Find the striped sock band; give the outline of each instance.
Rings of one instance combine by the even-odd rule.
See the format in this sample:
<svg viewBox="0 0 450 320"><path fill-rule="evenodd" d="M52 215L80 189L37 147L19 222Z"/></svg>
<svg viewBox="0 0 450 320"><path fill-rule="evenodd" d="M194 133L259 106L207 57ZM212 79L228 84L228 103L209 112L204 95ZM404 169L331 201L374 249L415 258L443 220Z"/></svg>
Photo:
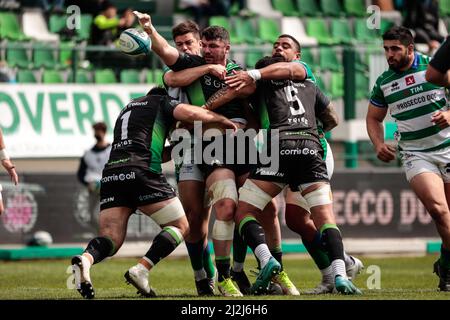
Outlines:
<svg viewBox="0 0 450 320"><path fill-rule="evenodd" d="M272 257L267 245L265 244L259 244L255 249L255 255L258 259L260 262L261 269L262 267L263 269L270 259Z"/></svg>
<svg viewBox="0 0 450 320"><path fill-rule="evenodd" d="M345 263L344 261L340 259L337 259L332 261L331 265L333 278L334 278L337 276L341 276L347 279L346 272Z"/></svg>

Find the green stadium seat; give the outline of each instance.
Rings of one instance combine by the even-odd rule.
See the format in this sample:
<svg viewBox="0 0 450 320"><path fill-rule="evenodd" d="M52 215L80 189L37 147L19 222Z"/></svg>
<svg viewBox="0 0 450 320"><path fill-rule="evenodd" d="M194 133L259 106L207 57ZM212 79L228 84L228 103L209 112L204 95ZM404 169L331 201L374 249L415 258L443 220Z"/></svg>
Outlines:
<svg viewBox="0 0 450 320"><path fill-rule="evenodd" d="M331 95L333 99L342 98L344 95L344 74L340 72L334 72L331 74L330 87L330 95Z"/></svg>
<svg viewBox="0 0 450 320"><path fill-rule="evenodd" d="M272 5L275 10L282 12L284 16L299 16L299 13L295 7L294 4L293 0L272 0Z"/></svg>
<svg viewBox="0 0 450 320"><path fill-rule="evenodd" d="M316 60L314 56L311 48L302 48L301 51L301 60L308 64L309 66L313 66L316 64Z"/></svg>
<svg viewBox="0 0 450 320"><path fill-rule="evenodd" d="M311 18L313 19L308 19L306 27L308 36L316 38L320 44L329 44L327 45L336 44L337 40L333 39L331 36L325 20L321 19Z"/></svg>
<svg viewBox="0 0 450 320"><path fill-rule="evenodd" d="M370 29L368 28L366 23L366 19L362 18L358 19L355 19L354 24L354 31L355 37L358 42L365 42L363 43L371 42L375 42L379 40L380 39L377 33L377 29Z"/></svg>
<svg viewBox="0 0 450 320"><path fill-rule="evenodd" d="M55 70L44 70L43 75L42 82L48 84L64 83L65 82L62 75L59 71Z"/></svg>
<svg viewBox="0 0 450 320"><path fill-rule="evenodd" d="M66 27L67 16L63 15L56 14L52 14L49 19L49 25L48 23L49 31L53 33L58 33L63 29Z"/></svg>
<svg viewBox="0 0 450 320"><path fill-rule="evenodd" d="M441 17L450 16L450 0L439 0L439 12Z"/></svg>
<svg viewBox="0 0 450 320"><path fill-rule="evenodd" d="M154 15L152 15L152 23L156 28L157 29L159 34L167 40L170 41L172 40L172 26L174 25L172 16Z"/></svg>
<svg viewBox="0 0 450 320"><path fill-rule="evenodd" d="M209 20L209 25L213 25L220 26L228 30L230 37L230 42L233 44L237 44L242 43L241 39L237 36L234 26L231 23L229 18L222 16L211 16Z"/></svg>
<svg viewBox="0 0 450 320"><path fill-rule="evenodd" d="M15 13L7 12L0 12L0 39L5 38L10 40L19 41L29 40L29 38L23 33L19 23L18 18Z"/></svg>
<svg viewBox="0 0 450 320"><path fill-rule="evenodd" d="M381 36L388 30L396 24L392 21L385 19L381 19L380 23L380 27L379 34Z"/></svg>
<svg viewBox="0 0 450 320"><path fill-rule="evenodd" d="M337 71L341 71L343 70L343 66L342 61L339 61L337 54L334 50L333 47L321 47L319 53L319 66L321 70Z"/></svg>
<svg viewBox="0 0 450 320"><path fill-rule="evenodd" d="M369 71L369 68L368 57L367 53L362 53L356 52L355 60L355 67L357 71L364 72Z"/></svg>
<svg viewBox="0 0 450 320"><path fill-rule="evenodd" d="M122 70L120 74L120 82L123 83L132 84L136 84L141 83L140 78L140 73L138 70L132 69L124 69L126 70Z"/></svg>
<svg viewBox="0 0 450 320"><path fill-rule="evenodd" d="M92 83L91 73L89 71L81 69L77 69L76 71L75 82L76 83L84 84L87 83ZM73 77L72 78L73 80Z"/></svg>
<svg viewBox="0 0 450 320"><path fill-rule="evenodd" d="M354 38L351 32L350 26L347 19L340 19L336 18L331 20L331 36L337 41L342 44L350 44L354 42Z"/></svg>
<svg viewBox="0 0 450 320"><path fill-rule="evenodd" d="M33 59L34 67L43 67L47 68L52 69L59 67L59 65L57 61L56 60L54 53L54 48L51 47L47 44L39 43L41 44L36 44L34 49L33 52Z"/></svg>
<svg viewBox="0 0 450 320"><path fill-rule="evenodd" d="M360 72L356 72L355 78L356 86L356 100L360 100L368 98L370 94L369 81L369 76L364 73Z"/></svg>
<svg viewBox="0 0 450 320"><path fill-rule="evenodd" d="M163 78L162 80L163 75L163 71L160 69L156 69L152 70L148 70L146 74L146 82L149 83L156 84L160 86L164 85L163 84Z"/></svg>
<svg viewBox="0 0 450 320"><path fill-rule="evenodd" d="M20 47L26 43L15 43L9 42L6 51L6 59L9 66L12 67L31 68L32 64L31 60L29 60L26 47Z"/></svg>
<svg viewBox="0 0 450 320"><path fill-rule="evenodd" d="M296 3L299 11L299 15L302 16L317 16L322 14L322 13L316 1L317 0L296 0Z"/></svg>
<svg viewBox="0 0 450 320"><path fill-rule="evenodd" d="M257 19L259 20L258 21L259 31L258 29L259 38L264 42L272 44L278 37L281 33L280 27L277 20L272 18L266 18L261 17Z"/></svg>
<svg viewBox="0 0 450 320"><path fill-rule="evenodd" d="M258 61L265 56L265 55L264 51L260 49L254 48L249 47L246 53L245 60L246 67L249 69L253 69L254 68L257 61Z"/></svg>
<svg viewBox="0 0 450 320"><path fill-rule="evenodd" d="M110 84L117 83L116 77L112 69L96 69L94 73L94 82L98 84Z"/></svg>
<svg viewBox="0 0 450 320"><path fill-rule="evenodd" d="M253 23L254 21L255 20L236 17L234 21L234 24L236 32L236 36L240 39L241 43L245 43L251 45L255 45L262 44L263 42L259 37L256 29Z"/></svg>
<svg viewBox="0 0 450 320"><path fill-rule="evenodd" d="M16 78L18 83L38 83L38 80L34 72L34 71L26 69L19 69L17 73Z"/></svg>
<svg viewBox="0 0 450 320"><path fill-rule="evenodd" d="M88 14L82 14L80 17L80 28L81 29L77 30L78 34L77 39L80 40L89 40L90 36L91 26L93 19L92 15Z"/></svg>
<svg viewBox="0 0 450 320"><path fill-rule="evenodd" d="M339 1L340 0L320 0L320 4L322 12L323 12L324 16L329 16L336 17L345 15L345 13Z"/></svg>
<svg viewBox="0 0 450 320"><path fill-rule="evenodd" d="M72 65L72 51L75 45L73 42L61 42L59 48L59 64L63 67L68 67Z"/></svg>
<svg viewBox="0 0 450 320"><path fill-rule="evenodd" d="M351 16L362 17L366 15L366 5L365 0L344 0L344 8L347 15Z"/></svg>

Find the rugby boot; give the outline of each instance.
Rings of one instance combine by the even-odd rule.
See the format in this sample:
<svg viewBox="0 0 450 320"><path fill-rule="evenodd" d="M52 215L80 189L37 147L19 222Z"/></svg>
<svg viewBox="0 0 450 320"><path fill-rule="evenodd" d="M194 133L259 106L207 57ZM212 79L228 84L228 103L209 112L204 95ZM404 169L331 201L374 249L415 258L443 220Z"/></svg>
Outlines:
<svg viewBox="0 0 450 320"><path fill-rule="evenodd" d="M149 271L145 267L138 265L132 267L124 274L127 284L133 285L138 291L137 293L145 297L156 297L156 292L150 287L148 279Z"/></svg>
<svg viewBox="0 0 450 320"><path fill-rule="evenodd" d="M286 272L285 271L281 271L280 273L274 276L273 281L274 282L276 283L282 288L284 295L290 295L297 296L301 294L289 278Z"/></svg>
<svg viewBox="0 0 450 320"><path fill-rule="evenodd" d="M94 299L95 293L90 277L90 264L89 259L81 255L77 255L72 258L71 262L72 266L72 270L74 274L75 280L75 284L78 292L86 299Z"/></svg>
<svg viewBox="0 0 450 320"><path fill-rule="evenodd" d="M357 275L361 274L361 273L364 268L362 261L355 257L351 256L350 256L354 263L352 266L346 267L346 272L347 276L350 280L354 280L357 276Z"/></svg>
<svg viewBox="0 0 450 320"><path fill-rule="evenodd" d="M439 283L438 287L440 291L449 292L450 290L450 269L442 267L440 264L439 258L434 264L434 272L439 278Z"/></svg>
<svg viewBox="0 0 450 320"><path fill-rule="evenodd" d="M265 294L267 291L272 278L280 272L281 266L275 258L271 257L265 266L260 270L256 280L254 284L252 285L251 289L251 293L256 295Z"/></svg>
<svg viewBox="0 0 450 320"><path fill-rule="evenodd" d="M335 277L335 287L337 291L337 292L348 295L358 294L362 294L362 292L349 280L339 275Z"/></svg>
<svg viewBox="0 0 450 320"><path fill-rule="evenodd" d="M212 283L210 278L206 278L201 280L195 281L195 283L198 295L201 296L213 296L214 294L214 279L212 279Z"/></svg>
<svg viewBox="0 0 450 320"><path fill-rule="evenodd" d="M221 294L226 297L242 297L243 295L236 287L233 282L231 278L225 278L224 280L220 282L218 280L218 288Z"/></svg>

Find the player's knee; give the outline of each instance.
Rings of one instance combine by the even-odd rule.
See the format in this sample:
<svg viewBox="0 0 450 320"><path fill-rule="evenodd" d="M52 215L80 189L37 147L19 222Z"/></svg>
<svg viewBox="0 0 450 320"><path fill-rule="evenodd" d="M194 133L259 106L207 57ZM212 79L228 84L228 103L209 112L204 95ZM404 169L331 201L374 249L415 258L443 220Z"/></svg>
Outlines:
<svg viewBox="0 0 450 320"><path fill-rule="evenodd" d="M437 203L433 203L432 205L428 206L427 205L427 210L430 214L434 221L440 224L447 222L449 213L448 208L445 204Z"/></svg>
<svg viewBox="0 0 450 320"><path fill-rule="evenodd" d="M235 224L233 220L224 221L222 220L216 220L214 223L212 234L213 239L225 241L233 239L234 231Z"/></svg>
<svg viewBox="0 0 450 320"><path fill-rule="evenodd" d="M216 216L218 219L226 221L233 220L235 211L236 209L236 204L233 200L229 199L223 199L219 201L214 205L214 209L216 213Z"/></svg>

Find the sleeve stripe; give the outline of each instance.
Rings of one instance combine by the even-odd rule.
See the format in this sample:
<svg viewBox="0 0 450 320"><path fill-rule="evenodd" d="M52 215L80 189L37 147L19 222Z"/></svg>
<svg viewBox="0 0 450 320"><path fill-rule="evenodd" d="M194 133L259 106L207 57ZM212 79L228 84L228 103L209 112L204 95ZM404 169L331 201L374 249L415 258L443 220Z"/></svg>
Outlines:
<svg viewBox="0 0 450 320"><path fill-rule="evenodd" d="M371 103L376 106L379 107L387 108L386 107L388 106L382 103L376 102L375 100L371 99L370 98L370 103Z"/></svg>

